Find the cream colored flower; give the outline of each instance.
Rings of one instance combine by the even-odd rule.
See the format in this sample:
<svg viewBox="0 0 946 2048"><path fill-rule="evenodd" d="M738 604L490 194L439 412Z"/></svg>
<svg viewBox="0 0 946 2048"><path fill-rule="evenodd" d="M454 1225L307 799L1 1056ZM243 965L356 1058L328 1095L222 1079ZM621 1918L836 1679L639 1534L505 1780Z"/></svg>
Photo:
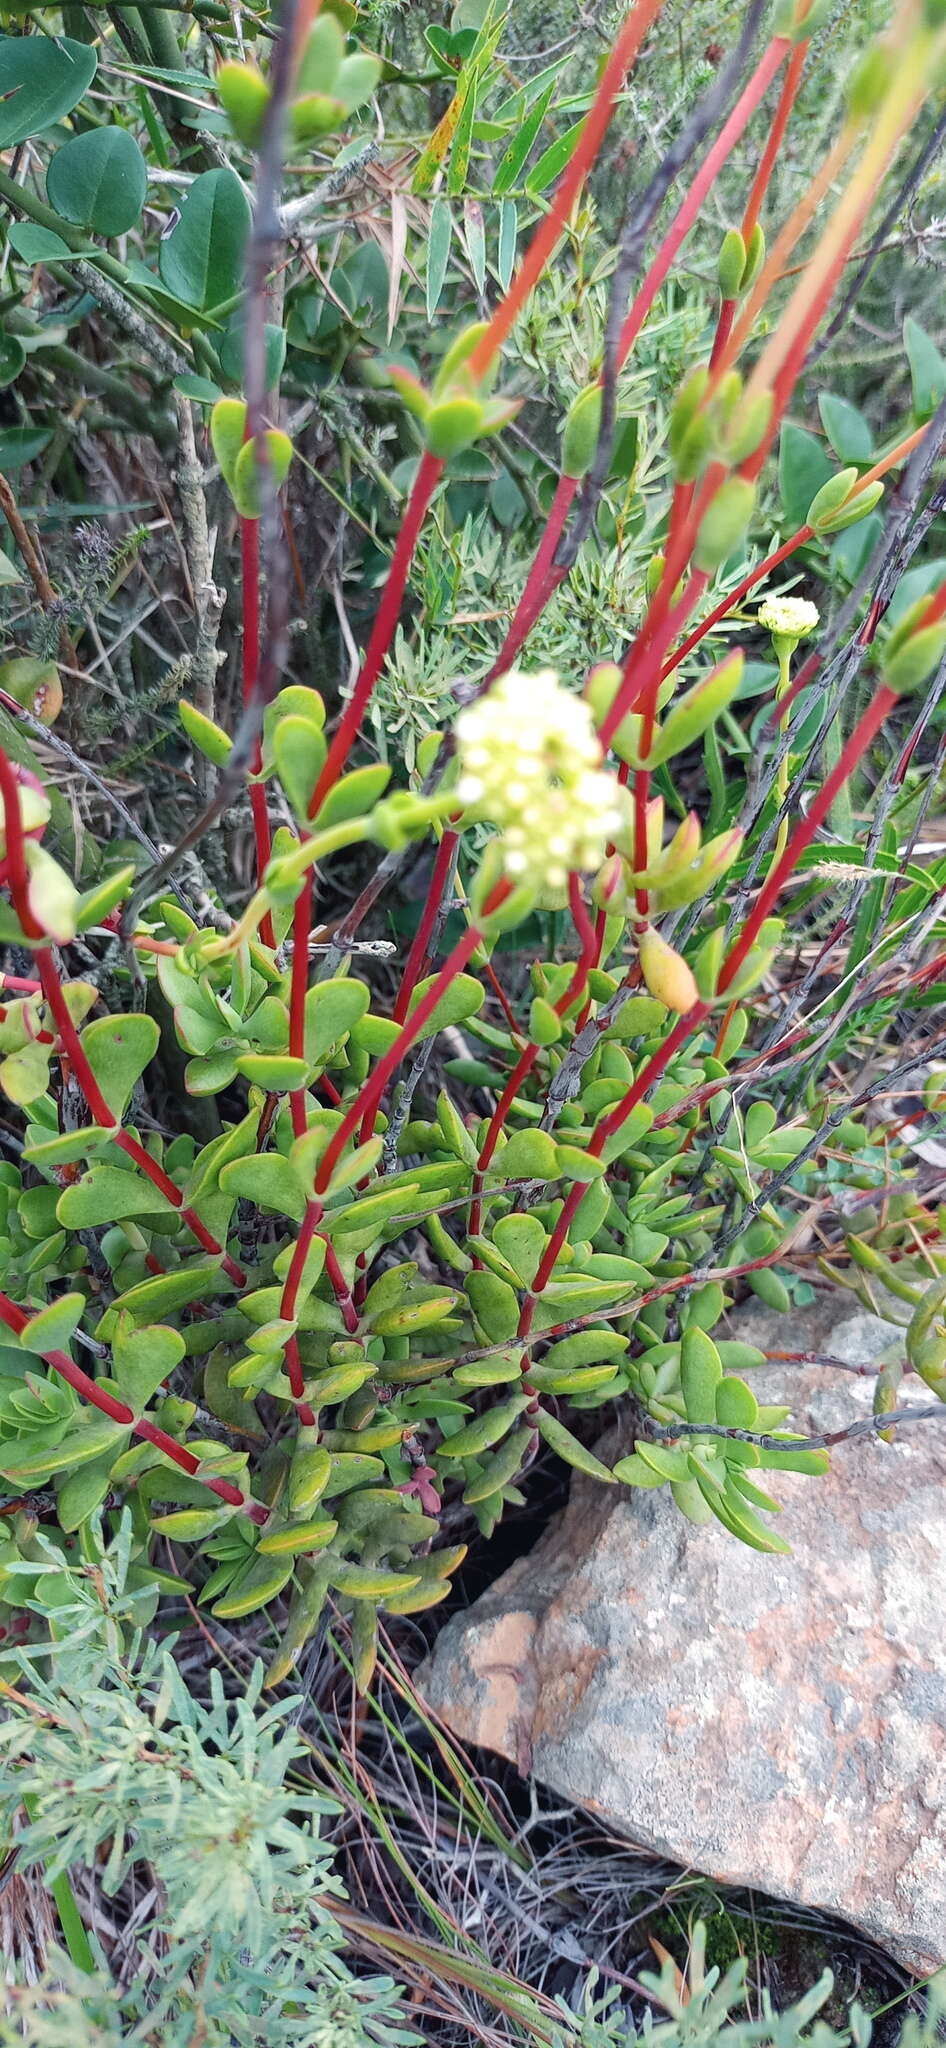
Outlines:
<svg viewBox="0 0 946 2048"><path fill-rule="evenodd" d="M460 714L455 725L460 767L457 797L474 817L494 824L501 835L504 869L511 879L534 884L543 896L561 894L570 871L591 872L600 868L609 842L624 822L624 792L614 776L602 769L602 754L589 705L565 689L551 669L528 675L512 669L495 683L488 693Z"/></svg>
<svg viewBox="0 0 946 2048"><path fill-rule="evenodd" d="M766 599L760 607L758 614L758 623L774 635L797 641L810 636L816 628L820 619L818 608L810 601L792 596L774 596Z"/></svg>

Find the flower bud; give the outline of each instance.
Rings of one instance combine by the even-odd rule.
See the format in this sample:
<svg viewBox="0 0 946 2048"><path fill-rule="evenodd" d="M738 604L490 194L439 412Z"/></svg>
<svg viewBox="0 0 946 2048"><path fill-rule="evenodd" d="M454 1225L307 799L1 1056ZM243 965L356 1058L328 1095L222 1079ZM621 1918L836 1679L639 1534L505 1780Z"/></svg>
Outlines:
<svg viewBox="0 0 946 2048"><path fill-rule="evenodd" d="M58 944L67 944L76 934L79 907L79 895L72 880L37 840L26 840L24 850L29 877L28 902L31 913L46 934Z"/></svg>
<svg viewBox="0 0 946 2048"><path fill-rule="evenodd" d="M601 727L611 709L622 682L622 671L615 663L602 662L594 667L589 674L583 694L592 709L596 726ZM627 714L620 722L608 743L611 750L622 760L635 762L641 727L639 715Z"/></svg>
<svg viewBox="0 0 946 2048"><path fill-rule="evenodd" d="M439 397L458 381L470 357L487 330L487 323L482 320L468 324L460 331L446 349L433 383L433 394ZM467 369L468 395L474 395L476 388L488 389L489 373L482 379L476 381Z"/></svg>
<svg viewBox="0 0 946 2048"><path fill-rule="evenodd" d="M244 442L248 407L243 399L223 398L214 405L210 417L210 436L212 448L225 482L232 491L236 462Z"/></svg>
<svg viewBox="0 0 946 2048"><path fill-rule="evenodd" d="M657 554L652 557L645 573L645 593L648 599L653 598L661 583L664 571L666 557L662 554Z"/></svg>
<svg viewBox="0 0 946 2048"><path fill-rule="evenodd" d="M721 565L745 536L754 510L756 495L755 485L745 478L735 476L727 479L720 487L702 520L698 531L693 557L696 568L709 574Z"/></svg>
<svg viewBox="0 0 946 2048"><path fill-rule="evenodd" d="M746 268L747 254L746 244L739 229L728 229L724 237L718 258L717 273L720 295L725 300L733 300L737 298L742 287L742 279Z"/></svg>
<svg viewBox="0 0 946 2048"><path fill-rule="evenodd" d="M837 534L866 517L883 497L884 486L881 480L875 480L861 490L841 507L839 511L827 521L822 520L817 530L822 534Z"/></svg>
<svg viewBox="0 0 946 2048"><path fill-rule="evenodd" d="M572 403L566 417L562 439L562 471L565 476L577 480L586 475L593 463L600 434L604 391L598 383L581 391Z"/></svg>
<svg viewBox="0 0 946 2048"><path fill-rule="evenodd" d="M683 958L650 924L639 938L638 944L641 972L649 993L670 1009L681 1014L687 1014L699 1000L697 985L690 967Z"/></svg>
<svg viewBox="0 0 946 2048"><path fill-rule="evenodd" d="M707 893L725 874L738 856L744 835L740 829L734 828L716 836L705 845L698 857L657 883L656 900L660 911L686 907Z"/></svg>
<svg viewBox="0 0 946 2048"><path fill-rule="evenodd" d="M691 865L699 854L701 842L701 829L696 813L691 810L683 820L667 846L658 849L654 858L649 858L646 870L634 877L636 883L643 888L657 888Z"/></svg>
<svg viewBox="0 0 946 2048"><path fill-rule="evenodd" d="M714 436L711 423L704 413L698 411L677 439L674 466L677 480L682 483L689 483L695 480L705 465L714 447Z"/></svg>
<svg viewBox="0 0 946 2048"><path fill-rule="evenodd" d="M884 652L882 675L887 687L898 694L905 694L922 686L936 670L946 650L946 621L937 621L932 624L914 631L890 653L888 645Z"/></svg>
<svg viewBox="0 0 946 2048"><path fill-rule="evenodd" d="M912 601L891 626L886 638L883 655L884 662L888 663L896 650L901 647L916 629L923 623L930 608L931 596L927 593Z"/></svg>
<svg viewBox="0 0 946 2048"><path fill-rule="evenodd" d="M848 113L854 121L865 122L873 116L886 95L890 81L890 52L880 43L874 43L863 55L855 67L848 85L847 98Z"/></svg>
<svg viewBox="0 0 946 2048"><path fill-rule="evenodd" d="M730 368L721 378L710 405L719 426L725 429L733 415L743 392L744 381L740 372L736 368Z"/></svg>
<svg viewBox="0 0 946 2048"><path fill-rule="evenodd" d="M293 141L298 144L317 140L335 130L341 124L346 110L341 100L327 94L311 93L298 98L289 109L289 123Z"/></svg>
<svg viewBox="0 0 946 2048"><path fill-rule="evenodd" d="M333 94L340 102L345 115L351 115L371 96L380 78L383 67L380 59L365 51L358 51L346 57L341 65L334 82Z"/></svg>
<svg viewBox="0 0 946 2048"><path fill-rule="evenodd" d="M222 63L216 74L217 93L234 134L241 143L250 148L257 147L271 94L269 85L255 65L233 60Z"/></svg>
<svg viewBox="0 0 946 2048"><path fill-rule="evenodd" d="M709 382L709 372L705 366L700 366L689 375L678 393L671 410L669 426L668 441L671 457L675 460L678 454L684 437L697 415Z"/></svg>
<svg viewBox="0 0 946 2048"><path fill-rule="evenodd" d="M648 864L657 858L662 848L665 816L664 798L658 794L648 801L646 816L646 840Z"/></svg>
<svg viewBox="0 0 946 2048"><path fill-rule="evenodd" d="M741 293L746 293L754 283L764 262L766 251L766 237L761 224L757 222L753 228L748 240L746 263L740 286Z"/></svg>
<svg viewBox="0 0 946 2048"><path fill-rule="evenodd" d="M478 438L482 424L482 408L478 400L457 394L433 404L427 414L425 424L426 445L432 454L442 459L446 459L468 447Z"/></svg>
<svg viewBox="0 0 946 2048"><path fill-rule="evenodd" d="M852 485L858 481L858 471L854 469L840 469L834 477L828 477L809 504L809 515L804 523L815 528L815 532L827 532L827 524L842 508L852 493Z"/></svg>
<svg viewBox="0 0 946 2048"><path fill-rule="evenodd" d="M734 464L739 464L756 451L768 428L772 413L774 399L771 391L760 391L741 405L727 424L725 439L725 450L729 460Z"/></svg>
<svg viewBox="0 0 946 2048"><path fill-rule="evenodd" d="M628 906L627 880L625 862L621 855L614 853L603 863L592 883L590 893L595 906L610 914L625 912Z"/></svg>
<svg viewBox="0 0 946 2048"><path fill-rule="evenodd" d="M256 438L243 442L238 452L231 477L227 479L236 508L241 517L254 520L260 518L261 506ZM263 436L270 489L275 492L284 484L292 459L293 447L288 435L277 429L267 429Z"/></svg>

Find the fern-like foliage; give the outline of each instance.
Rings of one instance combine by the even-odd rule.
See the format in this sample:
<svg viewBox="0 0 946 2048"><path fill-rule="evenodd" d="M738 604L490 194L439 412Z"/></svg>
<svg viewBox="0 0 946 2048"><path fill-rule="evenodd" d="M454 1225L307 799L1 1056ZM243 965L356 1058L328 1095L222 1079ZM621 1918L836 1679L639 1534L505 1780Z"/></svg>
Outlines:
<svg viewBox="0 0 946 2048"><path fill-rule="evenodd" d="M131 1535L125 1521L117 1539L86 1568L67 1572L50 1546L37 1604L54 1613L53 1643L25 1652L10 1715L0 1726L0 1817L10 1833L22 1802L31 1816L18 1835L21 1861L41 1866L50 1880L76 1866L104 1865L101 1876L106 1893L116 1893L138 1865L154 1893L154 1910L138 1929L132 1980L115 1983L104 1951L91 1938L98 1971L92 1979L58 1954L38 1987L11 1987L11 2015L0 2023L0 2043L34 2043L36 2048L108 2048L160 2041L163 2048L256 2048L405 2048L418 2037L401 2022L396 1991L389 1980L352 1975L331 1901L344 1895L318 1828L333 1805L310 1789L303 1773L304 1748L292 1724L293 1700L260 1708L261 1666L242 1698L229 1702L214 1672L209 1705L192 1698L167 1648L145 1639L136 1626L137 1595L127 1585Z"/></svg>

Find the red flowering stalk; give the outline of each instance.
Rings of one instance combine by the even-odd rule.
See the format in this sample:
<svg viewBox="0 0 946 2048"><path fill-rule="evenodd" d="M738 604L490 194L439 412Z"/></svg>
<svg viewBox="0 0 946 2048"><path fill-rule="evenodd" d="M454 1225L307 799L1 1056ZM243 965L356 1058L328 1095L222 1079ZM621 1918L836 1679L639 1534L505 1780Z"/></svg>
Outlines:
<svg viewBox="0 0 946 2048"><path fill-rule="evenodd" d="M634 300L622 328L615 367L622 370L677 255L699 217L704 201L759 105L791 45L779 37L768 47L689 187L686 198L678 210ZM563 476L559 482L535 558L502 646L485 680L487 685L511 664L547 603L568 574L567 567L555 566L555 555L580 483L578 478ZM807 43L794 49L777 116L782 134L794 103ZM743 225L746 240L754 226L776 157L767 150L752 190ZM722 346L718 332L713 354ZM727 336L731 325L731 315L725 324Z"/></svg>
<svg viewBox="0 0 946 2048"><path fill-rule="evenodd" d="M258 1526L269 1519L269 1509L244 1494L228 1480L203 1473L199 1458L144 1415L139 1415L92 1379L62 1350L54 1349L43 1355L45 1362L85 1400L103 1414L122 1426L131 1428L134 1434L150 1442L184 1473L196 1478L226 1504L240 1509ZM0 1321L16 1335L20 1334L31 1318L5 1294L0 1291Z"/></svg>

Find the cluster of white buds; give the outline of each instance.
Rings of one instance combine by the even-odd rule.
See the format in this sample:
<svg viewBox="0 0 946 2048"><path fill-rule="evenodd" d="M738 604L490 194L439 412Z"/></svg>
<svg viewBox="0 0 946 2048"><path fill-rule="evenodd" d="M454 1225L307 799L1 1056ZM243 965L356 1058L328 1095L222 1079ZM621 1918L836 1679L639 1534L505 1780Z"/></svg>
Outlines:
<svg viewBox="0 0 946 2048"><path fill-rule="evenodd" d="M758 613L758 623L775 637L792 640L796 642L811 635L819 623L820 615L817 607L811 601L791 596L772 596L763 601Z"/></svg>
<svg viewBox="0 0 946 2048"><path fill-rule="evenodd" d="M501 834L503 868L512 881L536 885L543 897L561 894L570 871L591 872L601 867L608 845L625 823L626 801L618 780L602 768L602 753L589 705L565 689L551 669L528 675L512 669L495 683L486 695L460 713L455 726L460 768L457 796L472 817L493 823Z"/></svg>

